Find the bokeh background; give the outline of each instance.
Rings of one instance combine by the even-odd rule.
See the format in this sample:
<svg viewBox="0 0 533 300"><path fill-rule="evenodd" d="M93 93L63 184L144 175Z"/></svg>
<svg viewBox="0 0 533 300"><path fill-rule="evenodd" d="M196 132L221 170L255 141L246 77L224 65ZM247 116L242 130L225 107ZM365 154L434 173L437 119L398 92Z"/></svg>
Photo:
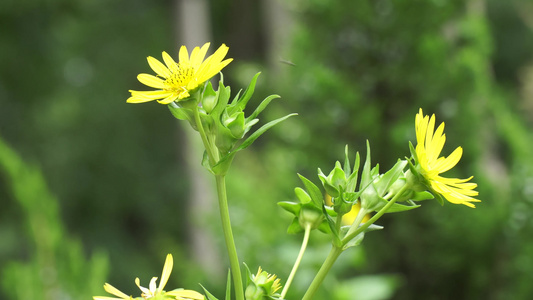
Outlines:
<svg viewBox="0 0 533 300"><path fill-rule="evenodd" d="M254 73L262 72L251 107L273 92L282 96L262 115L262 123L292 112L300 113L269 131L248 150L239 154L228 177L230 205L239 256L254 272L259 266L286 279L303 237L285 234L290 218L276 203L293 199L299 172L317 183L316 169L331 170L335 161L343 158L345 145L364 154L366 139L370 141L373 159L384 171L398 159L409 155L408 140L414 141L414 117L420 107L446 123L446 155L459 145L465 149L462 161L448 176L465 177L474 174L482 202L475 209L432 201L411 212L387 215L379 222L386 229L368 234L362 247L345 252L322 287L317 299L531 299L533 295L533 136L533 3L529 1L471 0L287 0L165 0L160 1L122 0L3 0L0 6L0 299L89 299L93 295L105 295L102 286L107 281L128 294L140 295L133 279L137 276L145 287L153 275L159 277L166 253L173 253L176 266L167 286L200 290L198 282L222 298L228 266L212 188L212 179L200 166L199 141L192 131L173 118L166 107L155 103L127 105L128 90L145 88L135 79L138 73L150 72L146 56L160 57L162 50L177 56L179 45L197 46L211 40L211 52L224 42L230 47L228 56L235 59L224 71L226 84L232 85L233 93L246 86ZM305 289L330 249L323 234L313 231L311 244L288 298L296 299Z"/></svg>

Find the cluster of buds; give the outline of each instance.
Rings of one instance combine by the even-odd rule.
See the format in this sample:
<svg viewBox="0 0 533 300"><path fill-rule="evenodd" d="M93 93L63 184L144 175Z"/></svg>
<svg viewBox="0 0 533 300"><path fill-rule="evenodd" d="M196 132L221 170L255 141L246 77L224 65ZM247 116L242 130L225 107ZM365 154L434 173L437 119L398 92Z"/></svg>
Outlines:
<svg viewBox="0 0 533 300"><path fill-rule="evenodd" d="M350 235L361 226L364 220L368 219L368 215L376 212L389 213L406 211L419 207L414 201L419 201L433 198L432 194L424 190L415 191L408 182L409 171L404 171L408 164L408 160L400 160L389 170L383 174L379 174L379 164L371 168L371 160L370 147L367 142L367 155L359 178L360 156L358 152L352 167L350 163L347 146L346 148L344 165L337 161L333 169L326 176L322 170L318 168L318 176L325 191L327 200L325 202L322 191L306 177L299 176L308 192L301 188L295 188L295 194L300 202L281 202L277 204L295 216L288 230L289 233L297 233L303 231L307 226L311 229L317 229L331 235L333 244L342 248L353 246L361 243L365 232L383 228L374 224L370 224L356 236ZM357 215L351 224L343 224L343 216L353 213L355 207ZM395 196L395 202L404 202L404 204L395 203L387 204Z"/></svg>
<svg viewBox="0 0 533 300"><path fill-rule="evenodd" d="M195 91L187 101L173 102L168 106L172 114L178 119L189 121L193 129L199 131L201 125L208 144L216 148L215 157L208 157L207 152L204 156L203 165L214 174L225 174L236 153L248 147L262 134L276 124L296 114L291 114L267 123L253 133L243 141L244 137L259 120L257 116L269 105L272 100L279 98L279 95L270 95L264 99L251 115L245 117L244 111L255 90L255 86L260 73L256 73L244 93L239 92L230 103L231 91L229 86L224 86L222 74L219 84L219 88L215 91L210 81L202 88ZM197 111L199 118L194 118Z"/></svg>

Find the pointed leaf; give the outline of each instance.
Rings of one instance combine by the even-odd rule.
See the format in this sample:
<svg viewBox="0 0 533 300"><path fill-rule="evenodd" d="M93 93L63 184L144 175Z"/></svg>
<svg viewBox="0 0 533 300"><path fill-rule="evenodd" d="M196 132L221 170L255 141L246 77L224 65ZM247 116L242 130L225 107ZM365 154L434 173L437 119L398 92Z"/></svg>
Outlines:
<svg viewBox="0 0 533 300"><path fill-rule="evenodd" d="M357 151L356 156L356 157L353 169L353 173L350 174L347 180L346 187L346 191L349 192L354 192L357 185L358 173L358 172L360 161L359 153Z"/></svg>
<svg viewBox="0 0 533 300"><path fill-rule="evenodd" d="M294 218L292 222L289 226L287 230L287 233L290 234L294 234L299 233L304 231L304 228L301 227L300 223L298 218Z"/></svg>
<svg viewBox="0 0 533 300"><path fill-rule="evenodd" d="M323 213L323 214L327 223L332 234L332 242L335 246L340 247L342 243L341 238L340 240L338 229L337 231L336 221L327 213L326 208L325 206L322 207Z"/></svg>
<svg viewBox="0 0 533 300"><path fill-rule="evenodd" d="M231 277L231 269L228 269L227 282L226 289L226 293L225 300L231 300L231 288L232 284Z"/></svg>
<svg viewBox="0 0 533 300"><path fill-rule="evenodd" d="M278 95L270 95L261 102L260 104L255 110L248 118L247 116L247 120L250 120L256 118L269 104L272 100L280 98L282 98Z"/></svg>
<svg viewBox="0 0 533 300"><path fill-rule="evenodd" d="M200 285L204 291L205 295L206 295L208 300L218 300L215 296L210 293L204 286L200 284Z"/></svg>
<svg viewBox="0 0 533 300"><path fill-rule="evenodd" d="M393 167L382 176L376 184L376 189L378 193L378 195L383 196L385 193L390 187L400 176L404 172L402 172L406 165L407 165L407 161L403 160L399 160Z"/></svg>
<svg viewBox="0 0 533 300"><path fill-rule="evenodd" d="M302 175L298 174L299 177L304 185L315 205L315 206L319 208L324 206L323 203L323 196L318 187L313 183Z"/></svg>
<svg viewBox="0 0 533 300"><path fill-rule="evenodd" d="M167 106L172 114L176 119L183 120L188 120L188 121L192 120L192 112L190 109L182 108L178 106L177 106L175 102L173 102L167 105Z"/></svg>
<svg viewBox="0 0 533 300"><path fill-rule="evenodd" d="M368 140L367 141L367 155L365 163L363 167L363 170L361 178L361 186L366 186L372 181L371 174L371 157L370 146Z"/></svg>
<svg viewBox="0 0 533 300"><path fill-rule="evenodd" d="M301 208L301 204L292 202L283 201L277 203L280 207L296 216L298 216L300 212Z"/></svg>
<svg viewBox="0 0 533 300"><path fill-rule="evenodd" d="M279 123L285 120L290 117L297 115L298 114L294 113L272 121L264 125L256 131L249 136L240 146L233 151L234 152L240 151L247 148L249 146L260 136L264 133L269 129Z"/></svg>
<svg viewBox="0 0 533 300"><path fill-rule="evenodd" d="M296 195L300 201L300 203L305 204L311 202L311 197L302 189L298 187L294 189Z"/></svg>
<svg viewBox="0 0 533 300"><path fill-rule="evenodd" d="M252 79L249 85L245 91L243 95L239 100L236 106L236 107L239 111L243 111L254 92L255 90L256 81L261 73L259 71Z"/></svg>
<svg viewBox="0 0 533 300"><path fill-rule="evenodd" d="M421 191L423 192L415 192L414 195L410 200L415 201L421 201L425 200L434 199L435 197L430 192L426 191Z"/></svg>
<svg viewBox="0 0 533 300"><path fill-rule="evenodd" d="M351 169L349 160L348 149L348 145L346 145L345 148L345 155L344 168L344 172L347 174L351 174Z"/></svg>

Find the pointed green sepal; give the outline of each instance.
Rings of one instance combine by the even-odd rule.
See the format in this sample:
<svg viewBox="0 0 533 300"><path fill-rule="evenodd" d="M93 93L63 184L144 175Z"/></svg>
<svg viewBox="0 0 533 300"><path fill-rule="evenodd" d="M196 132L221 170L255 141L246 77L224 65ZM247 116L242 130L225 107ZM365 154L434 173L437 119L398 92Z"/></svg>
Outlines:
<svg viewBox="0 0 533 300"><path fill-rule="evenodd" d="M215 296L210 293L204 286L200 284L200 285L204 291L205 294L207 298L207 300L218 300Z"/></svg>
<svg viewBox="0 0 533 300"><path fill-rule="evenodd" d="M280 207L296 216L298 216L300 212L301 206L301 204L299 203L290 202L286 201L282 201L277 203Z"/></svg>
<svg viewBox="0 0 533 300"><path fill-rule="evenodd" d="M313 183L302 175L298 174L298 175L300 179L304 185L310 196L317 208L318 207L322 207L323 205L323 196L318 187Z"/></svg>

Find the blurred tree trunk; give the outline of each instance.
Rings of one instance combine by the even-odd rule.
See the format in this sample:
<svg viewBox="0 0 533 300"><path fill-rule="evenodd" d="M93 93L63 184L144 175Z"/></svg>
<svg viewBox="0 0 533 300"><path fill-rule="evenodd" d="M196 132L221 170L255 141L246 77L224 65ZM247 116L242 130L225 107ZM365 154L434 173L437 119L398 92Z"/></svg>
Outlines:
<svg viewBox="0 0 533 300"><path fill-rule="evenodd" d="M206 226L206 220L218 215L216 197L213 187L213 181L208 172L201 166L201 162L204 149L201 141L196 132L188 124L182 127L185 134L183 137L184 141L178 144L184 148L186 168L189 174L190 186L188 216L190 226L187 230L190 241L190 252L194 261L198 262L204 272L215 280L222 277L223 271L219 251L212 233ZM175 8L176 35L179 42L177 46L185 45L190 53L194 47L200 46L211 40L210 23L208 2L204 0L177 0Z"/></svg>
<svg viewBox="0 0 533 300"><path fill-rule="evenodd" d="M274 74L274 76L280 72L283 65L291 62L291 58L285 56L289 46L289 39L291 35L293 26L293 21L287 3L279 0L263 0L261 3L265 41L266 51L266 60L270 69Z"/></svg>

